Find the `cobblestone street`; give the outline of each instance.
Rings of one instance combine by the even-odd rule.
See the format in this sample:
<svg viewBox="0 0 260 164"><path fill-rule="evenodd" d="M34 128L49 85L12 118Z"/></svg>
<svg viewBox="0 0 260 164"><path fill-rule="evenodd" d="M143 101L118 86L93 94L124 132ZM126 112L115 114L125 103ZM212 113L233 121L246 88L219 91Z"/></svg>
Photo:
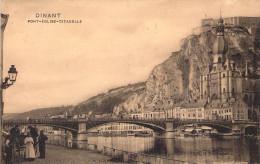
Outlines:
<svg viewBox="0 0 260 164"><path fill-rule="evenodd" d="M71 149L63 147L48 145L46 145L46 158L44 159L38 158L33 161L25 161L21 163L26 164L107 164L112 164L116 162L110 162L111 157L102 155L103 154L94 153L85 150ZM36 155L39 156L39 153Z"/></svg>

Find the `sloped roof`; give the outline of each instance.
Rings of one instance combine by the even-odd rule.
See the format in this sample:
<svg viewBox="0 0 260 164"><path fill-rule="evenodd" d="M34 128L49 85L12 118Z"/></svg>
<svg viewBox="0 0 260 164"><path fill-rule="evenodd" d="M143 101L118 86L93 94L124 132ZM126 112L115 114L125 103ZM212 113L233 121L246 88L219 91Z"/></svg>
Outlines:
<svg viewBox="0 0 260 164"><path fill-rule="evenodd" d="M190 132L194 131L194 128L189 128L185 129L185 132Z"/></svg>
<svg viewBox="0 0 260 164"><path fill-rule="evenodd" d="M146 110L141 113L150 113L154 110Z"/></svg>
<svg viewBox="0 0 260 164"><path fill-rule="evenodd" d="M145 112L150 112L154 111L154 108L146 108L142 111Z"/></svg>
<svg viewBox="0 0 260 164"><path fill-rule="evenodd" d="M182 107L188 108L192 108L205 107L205 106L207 102L207 100L205 99L201 99L203 100L198 100L198 101L185 104L182 105Z"/></svg>
<svg viewBox="0 0 260 164"><path fill-rule="evenodd" d="M224 103L219 100L213 100L209 103L208 104L206 107L209 108L216 108L223 107L223 104L226 104Z"/></svg>
<svg viewBox="0 0 260 164"><path fill-rule="evenodd" d="M240 98L241 99L238 99L235 103L234 101L234 105L242 105L247 106L247 105L244 100Z"/></svg>
<svg viewBox="0 0 260 164"><path fill-rule="evenodd" d="M224 108L236 105L237 104L242 103L244 105L248 105L243 101L245 100L240 99L236 100L233 98L232 98L227 102L222 102L219 100L213 100L208 104L207 104L206 108Z"/></svg>

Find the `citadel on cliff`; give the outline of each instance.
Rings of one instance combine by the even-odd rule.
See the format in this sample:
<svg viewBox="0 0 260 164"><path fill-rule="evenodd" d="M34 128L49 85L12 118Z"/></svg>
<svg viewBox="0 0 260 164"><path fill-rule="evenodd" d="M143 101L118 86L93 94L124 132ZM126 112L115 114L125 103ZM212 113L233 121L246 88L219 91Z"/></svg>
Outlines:
<svg viewBox="0 0 260 164"><path fill-rule="evenodd" d="M126 117L150 119L148 118L165 118L190 119L212 119L235 120L256 120L259 116L259 81L260 69L259 65L260 47L260 17L241 17L221 18L217 19L208 18L201 21L201 27L193 29L193 34L189 36L181 41L181 50L173 53L169 59L154 68L145 85L145 91L135 94L126 101L118 105L114 109L114 113L117 114L128 109Z"/></svg>
<svg viewBox="0 0 260 164"><path fill-rule="evenodd" d="M223 20L221 17L218 22L216 31L217 35L213 47L213 63L212 67L209 66L206 73L203 73L200 77L200 99L203 100L207 99L207 109L211 112L215 108L215 112L221 113L223 111L227 111L230 107L232 112L230 112L222 117L221 118L226 120L233 119L233 120L248 119L248 110L254 112L254 106L256 101L256 93L254 83L255 71L249 74L248 63L250 61L241 61L245 65L242 69L238 70L238 63L232 60L232 56L237 54L230 54L230 56L227 55L228 45L225 39L224 32L224 27ZM239 17L236 19L226 19L231 20L234 24L238 24ZM252 24L252 20L248 18L248 23L245 20L245 24ZM260 18L258 18L258 22L260 22Z"/></svg>

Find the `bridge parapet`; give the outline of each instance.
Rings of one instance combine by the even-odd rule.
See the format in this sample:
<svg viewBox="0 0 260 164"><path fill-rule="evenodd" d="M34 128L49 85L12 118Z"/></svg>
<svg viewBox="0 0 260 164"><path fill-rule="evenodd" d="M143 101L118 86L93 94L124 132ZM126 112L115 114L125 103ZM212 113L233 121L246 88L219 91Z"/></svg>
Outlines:
<svg viewBox="0 0 260 164"><path fill-rule="evenodd" d="M226 124L260 124L260 122L244 121L237 121L219 120L192 120L184 119L186 120L176 119L152 119L115 119L111 118L113 119L38 119L20 120L5 120L4 119L3 124L31 124L50 123L72 123L91 122L118 122L122 121L141 122L150 122L148 123L157 122L172 122L189 124L198 123L207 123Z"/></svg>
<svg viewBox="0 0 260 164"><path fill-rule="evenodd" d="M191 120L169 119L125 119L112 118L108 119L40 119L18 120L4 120L3 123L5 126L22 125L42 125L49 126L58 127L66 129L73 131L82 131L105 124L112 123L128 123L140 125L150 128L156 131L166 131L166 124L168 124L168 128L171 123L173 124L172 128L176 128L176 127L189 124L193 124L210 125L213 127L219 127L221 126L225 128L232 129L233 124L234 125L249 125L258 126L259 129L259 122L242 121L238 121L216 120Z"/></svg>

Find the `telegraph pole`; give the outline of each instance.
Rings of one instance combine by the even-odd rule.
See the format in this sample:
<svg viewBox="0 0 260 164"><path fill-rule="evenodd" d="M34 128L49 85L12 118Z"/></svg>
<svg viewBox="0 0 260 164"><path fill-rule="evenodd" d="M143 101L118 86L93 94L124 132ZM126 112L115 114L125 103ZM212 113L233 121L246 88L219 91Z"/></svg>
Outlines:
<svg viewBox="0 0 260 164"><path fill-rule="evenodd" d="M2 88L3 84L3 40L4 32L8 19L8 15L1 14L1 49L0 66L0 163L2 163L2 158L3 160L2 156L3 152L2 153L3 147L3 133L2 135L3 127L3 122L2 120L4 108L3 105L4 105L3 102L3 86Z"/></svg>

